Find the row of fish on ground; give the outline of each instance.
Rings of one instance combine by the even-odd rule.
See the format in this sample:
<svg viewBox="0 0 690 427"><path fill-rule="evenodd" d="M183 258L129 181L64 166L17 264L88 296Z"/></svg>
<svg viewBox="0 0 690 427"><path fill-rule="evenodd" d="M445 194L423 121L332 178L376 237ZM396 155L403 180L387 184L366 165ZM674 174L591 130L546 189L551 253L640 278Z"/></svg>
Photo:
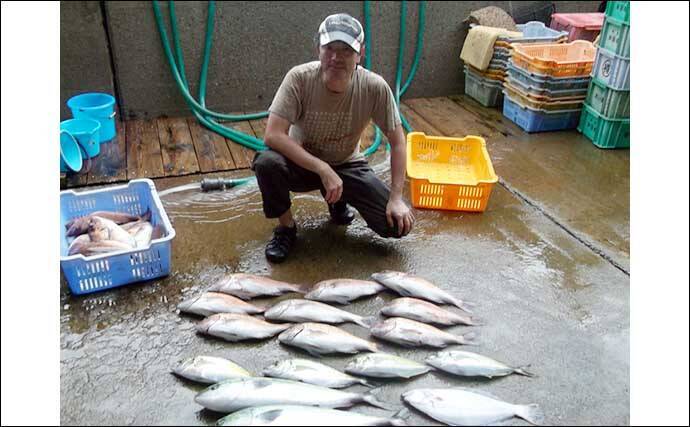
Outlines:
<svg viewBox="0 0 690 427"><path fill-rule="evenodd" d="M98 211L86 216L71 219L65 225L68 242L68 255L81 254L85 256L90 256L131 249L148 247L152 240L161 237L162 227L154 227L151 223L151 210L140 216L121 212L103 211Z"/></svg>
<svg viewBox="0 0 690 427"><path fill-rule="evenodd" d="M300 348L317 357L328 354L370 352L354 357L342 372L319 362L298 358L280 361L264 369L259 378L233 362L219 357L199 356L182 361L172 372L189 380L213 385L198 394L194 400L207 409L230 414L218 420L218 425L405 425L406 409L390 417L376 417L336 409L366 403L380 408L391 409L371 393L346 392L340 389L355 385L375 387L369 378L411 378L436 369L458 376L491 378L514 374L534 376L522 367L514 367L469 351L445 350L430 356L422 363L379 351L377 344L348 333L332 325L349 322L368 329L374 337L409 347L426 346L440 348L456 344L475 344L473 333L454 335L432 326L479 325L477 319L471 316L471 304L455 297L425 279L405 273L387 271L373 274L370 280L336 279L320 282L308 291L297 285L248 274L232 274L224 277L203 294L181 302L177 307L183 312L207 317L196 326L197 331L233 342L250 339L265 339L277 335L281 343ZM538 405L517 405L505 402L484 392L462 388L426 388L406 391L401 396L404 402L437 420L452 425L470 425L494 423L517 416L537 425L544 419ZM389 319L379 322L376 317L362 317L326 303L347 304L356 299L372 295L387 289L402 295L388 304L379 311ZM278 296L291 292L304 294L304 299L284 300L268 308L246 301L256 297ZM453 313L432 303L454 305L467 313ZM271 323L253 316L260 314L270 321L295 323Z"/></svg>

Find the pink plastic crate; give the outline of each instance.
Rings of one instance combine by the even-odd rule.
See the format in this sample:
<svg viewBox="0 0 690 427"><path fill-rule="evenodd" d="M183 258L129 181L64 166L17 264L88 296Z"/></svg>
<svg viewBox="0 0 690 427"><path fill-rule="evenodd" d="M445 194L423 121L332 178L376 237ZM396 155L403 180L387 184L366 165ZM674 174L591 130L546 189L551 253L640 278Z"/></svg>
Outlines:
<svg viewBox="0 0 690 427"><path fill-rule="evenodd" d="M601 31L604 21L605 13L553 13L550 28L560 31L564 31L569 32L568 41L581 40L594 41Z"/></svg>

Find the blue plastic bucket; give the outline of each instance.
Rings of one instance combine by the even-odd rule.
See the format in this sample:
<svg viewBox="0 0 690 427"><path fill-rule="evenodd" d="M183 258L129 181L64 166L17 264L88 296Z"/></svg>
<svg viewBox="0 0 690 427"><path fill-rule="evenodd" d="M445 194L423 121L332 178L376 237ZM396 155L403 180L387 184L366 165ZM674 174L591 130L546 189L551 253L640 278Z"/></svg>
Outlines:
<svg viewBox="0 0 690 427"><path fill-rule="evenodd" d="M60 171L63 172L72 171L77 172L81 170L83 162L81 150L77 141L70 133L64 130L60 130Z"/></svg>
<svg viewBox="0 0 690 427"><path fill-rule="evenodd" d="M72 97L67 102L67 106L71 109L74 119L90 119L97 120L101 124L99 141L103 143L107 142L113 139L116 135L115 120L114 118L116 113L114 109L115 103L115 98L109 94L101 93L86 93Z"/></svg>
<svg viewBox="0 0 690 427"><path fill-rule="evenodd" d="M82 153L82 158L91 158L96 156L100 153L99 132L101 126L98 121L89 119L70 119L60 123L60 130L64 130L70 133L77 141L83 150Z"/></svg>

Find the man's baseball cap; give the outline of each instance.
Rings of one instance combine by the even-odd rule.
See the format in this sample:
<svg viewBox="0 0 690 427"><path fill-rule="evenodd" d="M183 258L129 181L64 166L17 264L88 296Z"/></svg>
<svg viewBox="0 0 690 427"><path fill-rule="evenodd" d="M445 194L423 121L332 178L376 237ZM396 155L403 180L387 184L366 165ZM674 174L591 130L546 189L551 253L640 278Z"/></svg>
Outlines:
<svg viewBox="0 0 690 427"><path fill-rule="evenodd" d="M319 37L320 45L322 46L335 41L341 41L347 44L359 54L364 38L364 33L363 28L359 21L348 14L342 13L329 15L321 24L319 28Z"/></svg>

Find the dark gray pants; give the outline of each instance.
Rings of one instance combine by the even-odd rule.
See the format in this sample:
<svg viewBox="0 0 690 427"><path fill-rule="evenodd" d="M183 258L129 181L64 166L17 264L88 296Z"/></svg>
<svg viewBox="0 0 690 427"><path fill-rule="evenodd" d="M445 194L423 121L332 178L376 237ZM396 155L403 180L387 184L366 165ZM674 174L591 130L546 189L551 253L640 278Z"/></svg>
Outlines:
<svg viewBox="0 0 690 427"><path fill-rule="evenodd" d="M258 152L254 157L252 168L255 172L260 190L262 194L264 212L267 218L277 218L291 208L290 192L307 192L319 189L323 196L325 192L320 177L316 174L299 166L278 152L271 150ZM343 182L343 189L340 201L348 203L356 209L367 223L368 227L382 237L398 237L397 226L389 227L386 216L386 208L390 193L389 187L375 175L373 171L366 161L358 161L332 167Z"/></svg>

